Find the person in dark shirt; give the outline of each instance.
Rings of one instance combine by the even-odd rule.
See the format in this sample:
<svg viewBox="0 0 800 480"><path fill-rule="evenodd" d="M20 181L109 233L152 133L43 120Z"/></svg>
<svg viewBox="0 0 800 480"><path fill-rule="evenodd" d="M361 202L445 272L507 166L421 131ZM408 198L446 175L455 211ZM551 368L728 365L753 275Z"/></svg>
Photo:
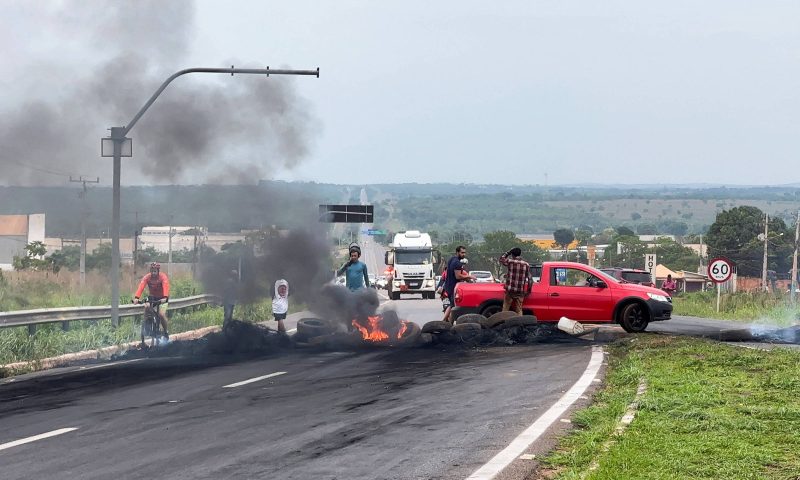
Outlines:
<svg viewBox="0 0 800 480"><path fill-rule="evenodd" d="M471 279L475 280L475 277L469 274L465 269L462 260L466 260L466 247L460 245L456 248L455 255L448 260L445 276L444 291L450 300L450 305L445 311L443 321L453 322L450 317L455 297L454 293L456 284L460 281Z"/></svg>

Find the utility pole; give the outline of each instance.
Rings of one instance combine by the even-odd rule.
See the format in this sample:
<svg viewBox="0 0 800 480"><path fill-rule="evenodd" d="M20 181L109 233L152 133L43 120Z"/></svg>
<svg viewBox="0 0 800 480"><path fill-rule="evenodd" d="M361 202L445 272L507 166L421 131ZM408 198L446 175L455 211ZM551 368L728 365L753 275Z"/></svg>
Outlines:
<svg viewBox="0 0 800 480"><path fill-rule="evenodd" d="M87 183L99 184L99 177L97 177L93 180L86 179L82 176L75 180L71 175L69 181L72 183L82 183L82 189L78 195L82 202L81 225L81 241L80 264L80 286L85 286L86 236L86 222L88 215L88 209L86 201L87 187Z"/></svg>
<svg viewBox="0 0 800 480"><path fill-rule="evenodd" d="M792 273L792 277L790 285L791 290L790 297L793 304L796 300L796 296L798 269L798 242L800 242L800 209L798 212L796 219L796 231L794 249L793 258Z"/></svg>
<svg viewBox="0 0 800 480"><path fill-rule="evenodd" d="M167 272L168 276L171 276L172 272L171 273L172 257L172 239L173 233L172 220L174 216L170 215L170 223L168 233L168 261Z"/></svg>
<svg viewBox="0 0 800 480"><path fill-rule="evenodd" d="M133 273L134 279L138 278L137 273L138 251L139 234L139 230L138 211L135 211L134 239L133 250Z"/></svg>
<svg viewBox="0 0 800 480"><path fill-rule="evenodd" d="M764 239L763 267L762 272L762 279L763 291L768 292L767 280L768 248L768 214L765 213Z"/></svg>

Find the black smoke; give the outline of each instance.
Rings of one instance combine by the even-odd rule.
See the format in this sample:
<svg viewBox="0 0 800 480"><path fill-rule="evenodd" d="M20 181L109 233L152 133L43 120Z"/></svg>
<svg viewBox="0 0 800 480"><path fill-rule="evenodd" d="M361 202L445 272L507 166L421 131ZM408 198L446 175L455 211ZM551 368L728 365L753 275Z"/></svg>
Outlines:
<svg viewBox="0 0 800 480"><path fill-rule="evenodd" d="M190 44L195 34L195 3L188 0L119 2L108 0L83 0L79 2L13 2L2 7L7 13L0 16L0 28L8 27L19 18L27 18L31 36L51 36L64 44L64 56L72 52L70 59L61 59L62 50L33 51L34 63L25 74L35 86L0 101L0 180L13 185L64 183L64 175L108 173L109 163L99 158L99 140L110 126L124 126L169 74L186 67ZM129 134L134 140L134 159L127 164L156 181L177 183L189 173L207 172L207 180L219 183L249 183L271 175L274 171L292 168L307 157L315 133L320 128L307 103L297 95L292 78L221 75L200 79L189 76L176 79ZM213 59L207 66L227 67L233 62L228 59ZM5 78L4 82L14 82L23 75ZM267 65L240 64L244 67L263 67Z"/></svg>

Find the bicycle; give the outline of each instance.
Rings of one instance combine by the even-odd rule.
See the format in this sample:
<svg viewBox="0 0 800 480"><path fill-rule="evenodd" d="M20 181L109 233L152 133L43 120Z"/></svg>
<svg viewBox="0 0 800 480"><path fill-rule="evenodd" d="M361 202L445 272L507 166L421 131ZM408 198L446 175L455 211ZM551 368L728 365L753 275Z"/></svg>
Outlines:
<svg viewBox="0 0 800 480"><path fill-rule="evenodd" d="M164 336L159 313L162 299L157 299L151 295L144 303L145 307L141 328L141 346L144 348L149 348L157 346L160 338ZM150 344L148 347L146 339L150 337Z"/></svg>

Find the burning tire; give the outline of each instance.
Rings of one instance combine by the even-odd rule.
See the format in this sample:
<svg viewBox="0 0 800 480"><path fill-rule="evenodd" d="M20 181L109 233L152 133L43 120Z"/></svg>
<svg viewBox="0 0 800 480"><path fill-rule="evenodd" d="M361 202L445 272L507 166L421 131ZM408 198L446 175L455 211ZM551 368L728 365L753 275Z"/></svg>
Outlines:
<svg viewBox="0 0 800 480"><path fill-rule="evenodd" d="M331 333L333 332L334 328L331 322L322 319L314 318L301 318L297 324L297 333L304 338L309 338Z"/></svg>
<svg viewBox="0 0 800 480"><path fill-rule="evenodd" d="M425 324L422 328L422 333L427 333L438 334L447 332L451 332L452 326L449 322L439 321L432 321Z"/></svg>
<svg viewBox="0 0 800 480"><path fill-rule="evenodd" d="M484 322L487 318L482 315L478 314L466 314L459 317L455 320L456 325L467 324L476 324L480 325L483 320Z"/></svg>
<svg viewBox="0 0 800 480"><path fill-rule="evenodd" d="M536 317L532 315L523 315L510 318L504 322L504 327L509 328L519 326L523 327L532 326L538 325L538 321Z"/></svg>
<svg viewBox="0 0 800 480"><path fill-rule="evenodd" d="M488 318L484 318L481 322L483 328L491 329L503 324L505 322L510 319L518 316L517 312L509 311L503 311L494 314Z"/></svg>
<svg viewBox="0 0 800 480"><path fill-rule="evenodd" d="M416 323L410 322L406 322L407 327L400 338L395 342L398 345L409 345L417 343L420 339L422 332L421 328Z"/></svg>

